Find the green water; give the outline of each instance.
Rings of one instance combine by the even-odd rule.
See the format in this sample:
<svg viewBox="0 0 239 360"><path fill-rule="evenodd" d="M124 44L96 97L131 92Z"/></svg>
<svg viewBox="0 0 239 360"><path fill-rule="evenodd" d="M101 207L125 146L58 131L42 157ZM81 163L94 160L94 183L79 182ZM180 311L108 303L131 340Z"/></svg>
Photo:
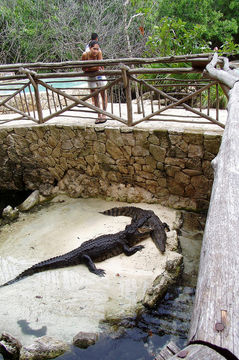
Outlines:
<svg viewBox="0 0 239 360"><path fill-rule="evenodd" d="M47 83L49 85L59 89L74 88L78 88L84 86L85 82L86 81L82 81L83 79L79 77L75 78L71 78L65 77L67 78L59 78L61 79L53 78L48 78L41 80ZM19 83L7 83L9 84L0 83L0 96L13 94L16 90L20 89L27 81L19 81ZM45 87L40 85L39 86L39 91L45 91ZM28 94L29 90L28 86L25 90L25 93ZM31 86L30 84L30 88L33 93L34 91L32 84Z"/></svg>

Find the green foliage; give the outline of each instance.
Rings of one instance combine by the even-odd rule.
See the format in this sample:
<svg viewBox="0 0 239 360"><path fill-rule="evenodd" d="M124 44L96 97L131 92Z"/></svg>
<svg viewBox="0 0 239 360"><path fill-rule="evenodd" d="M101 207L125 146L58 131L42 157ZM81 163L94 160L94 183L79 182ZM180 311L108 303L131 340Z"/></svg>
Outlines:
<svg viewBox="0 0 239 360"><path fill-rule="evenodd" d="M233 37L234 42L239 42L239 35L238 31L239 23L239 1L237 0L228 0L226 3L225 0L218 0L214 2L214 6L216 10L221 12L223 15L223 19L225 20L234 21L234 24L236 21L236 28Z"/></svg>
<svg viewBox="0 0 239 360"><path fill-rule="evenodd" d="M159 45L162 47L160 53L169 55L172 48L172 54L179 53L180 49L182 54L189 53L194 53L201 49L205 49L209 47L212 49L216 46L219 48L229 48L228 44L232 47L235 42L239 40L238 28L239 26L239 0L229 1L229 9L228 6L228 1L222 0L215 1L213 0L182 0L161 0L158 4L157 15L153 24L157 23L158 28L154 27L149 39L148 44L153 54Z"/></svg>
<svg viewBox="0 0 239 360"><path fill-rule="evenodd" d="M16 2L12 1L11 4L2 4L0 9L2 17L2 22L1 27L9 35L4 39L3 46L4 50L9 50L8 55L8 59L13 62L19 61L19 56L21 59L25 59L29 61L36 61L41 55L42 52L50 51L51 45L49 40L54 36L53 34L54 30L50 29L48 18L45 17L45 9L41 0L37 7L35 1L31 0L17 0Z"/></svg>
<svg viewBox="0 0 239 360"><path fill-rule="evenodd" d="M165 17L160 20L160 24L154 27L152 35L149 38L147 43L148 49L148 54L151 54L153 56L165 56L182 54L199 53L207 51L210 49L210 42L206 43L201 37L201 36L204 31L204 27L200 25L196 24L191 30L187 30L187 23L179 19Z"/></svg>
<svg viewBox="0 0 239 360"><path fill-rule="evenodd" d="M167 87L167 89L164 88L163 84L171 84L175 82L174 79L178 80L182 80L181 83L184 83L184 80L192 80L192 84L194 80L201 79L202 75L197 73L171 74L167 74L161 73L163 74L146 74L138 75L138 78L146 81L150 79L150 84L156 86L160 89L167 92L177 92L177 89L173 86ZM191 67L191 64L183 62L181 63L156 63L148 65L145 65L145 67L150 68L154 68L158 69L163 68L177 68L184 67L182 68ZM144 85L143 90L146 92L148 88ZM185 89L186 84L185 86L182 86L183 92ZM162 84L161 88L160 84ZM156 81L151 81L154 80Z"/></svg>
<svg viewBox="0 0 239 360"><path fill-rule="evenodd" d="M218 88L218 101L219 109L226 109L228 102L228 100L225 94L220 86ZM216 108L217 106L217 94L216 87L215 85L211 87L210 88L210 107L212 108ZM206 91L205 90L202 94L202 107L206 108L208 103L208 92Z"/></svg>
<svg viewBox="0 0 239 360"><path fill-rule="evenodd" d="M220 45L224 42L224 39L233 36L233 34L237 34L238 28L238 20L233 13L231 17L227 17L223 14L228 6L228 1L222 0L220 5L216 5L219 1L209 0L188 0L165 0L161 2L160 13L160 17L164 16L173 17L177 19L181 19L187 23L187 29L192 29L196 24L204 26L204 30L203 39L206 41L212 41L213 46Z"/></svg>
<svg viewBox="0 0 239 360"><path fill-rule="evenodd" d="M71 14L73 6L70 11L66 12L64 1L54 0L47 1L43 0L2 0L0 7L1 55L1 62L18 62L53 61L69 60L74 58L72 50L70 46L63 47L63 44L69 43L69 38L74 37L69 29L75 29L76 19L79 24L78 13ZM69 0L68 3L70 2L75 0Z"/></svg>
<svg viewBox="0 0 239 360"><path fill-rule="evenodd" d="M224 44L221 47L221 49L219 49L218 53L223 55L224 54L239 54L239 44L235 44L232 39L227 39L229 40L225 40Z"/></svg>
<svg viewBox="0 0 239 360"><path fill-rule="evenodd" d="M105 58L128 57L128 46L125 36L125 24L122 16L125 0L43 0L0 0L0 58L1 63L20 62L53 61L59 61L79 59L92 32L100 33L100 42ZM127 4L127 24L130 24L128 31L133 56L137 57L148 56L161 56L177 54L184 54L204 52L217 46L222 52L238 53L239 31L239 0L179 0L129 0Z"/></svg>

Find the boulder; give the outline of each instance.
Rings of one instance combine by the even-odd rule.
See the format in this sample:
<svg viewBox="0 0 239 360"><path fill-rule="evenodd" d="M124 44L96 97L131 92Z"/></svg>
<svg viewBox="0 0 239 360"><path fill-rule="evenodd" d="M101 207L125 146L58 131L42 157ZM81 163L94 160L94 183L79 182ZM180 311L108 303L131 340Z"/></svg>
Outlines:
<svg viewBox="0 0 239 360"><path fill-rule="evenodd" d="M39 203L39 190L35 190L23 203L18 206L18 209L23 212L29 210Z"/></svg>
<svg viewBox="0 0 239 360"><path fill-rule="evenodd" d="M90 345L94 345L98 339L98 334L96 333L83 332L79 332L73 339L73 344L78 347L81 348L86 348L90 346Z"/></svg>
<svg viewBox="0 0 239 360"><path fill-rule="evenodd" d="M48 336L44 336L40 338L39 338L33 343L31 345L22 347L20 353L20 360L42 360L46 359L46 360L55 358L61 355L67 351L68 349L69 351L69 345L62 341L60 341Z"/></svg>
<svg viewBox="0 0 239 360"><path fill-rule="evenodd" d="M22 345L20 342L20 341L10 334L6 332L3 332L0 337L0 352L5 358L13 360L18 360L20 351L22 346Z"/></svg>
<svg viewBox="0 0 239 360"><path fill-rule="evenodd" d="M19 210L16 208L13 209L9 204L7 207L3 209L2 214L2 216L5 220L12 221L18 218L19 216Z"/></svg>

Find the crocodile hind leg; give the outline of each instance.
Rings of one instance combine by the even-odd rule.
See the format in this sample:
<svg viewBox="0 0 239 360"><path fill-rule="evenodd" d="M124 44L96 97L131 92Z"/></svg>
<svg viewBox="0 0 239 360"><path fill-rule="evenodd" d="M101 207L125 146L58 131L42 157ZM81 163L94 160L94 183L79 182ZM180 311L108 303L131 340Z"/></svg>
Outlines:
<svg viewBox="0 0 239 360"><path fill-rule="evenodd" d="M82 258L82 260L87 267L88 267L89 271L97 275L102 277L103 276L105 275L105 271L102 269L97 269L94 263L91 258L87 255L83 255Z"/></svg>

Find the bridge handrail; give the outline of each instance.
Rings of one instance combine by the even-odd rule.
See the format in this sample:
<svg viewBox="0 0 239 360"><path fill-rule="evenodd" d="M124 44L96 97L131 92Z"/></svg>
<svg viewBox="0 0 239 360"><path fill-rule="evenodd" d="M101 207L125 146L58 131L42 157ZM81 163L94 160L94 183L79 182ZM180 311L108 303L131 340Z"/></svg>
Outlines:
<svg viewBox="0 0 239 360"><path fill-rule="evenodd" d="M164 75L200 73L211 60L211 54L193 54L189 55L145 59L141 58L109 59L98 61L70 61L58 63L10 64L0 65L0 76L1 104L5 112L11 110L23 116L28 120L32 120L31 108L34 113L34 119L42 123L55 116L62 116L63 112L74 111L72 103L79 108L77 110L81 118L82 112L102 114L113 120L121 121L130 127L146 120L161 120L160 116L164 110L160 104L163 100L166 110L171 109L179 105L183 108L193 113L198 117L202 117L220 126L225 127L218 120L219 109L218 102L218 84L209 79L203 80L204 84L199 81L190 79L177 82L177 86L181 86L181 91L172 91L167 95L167 90L173 86L167 83L163 91L165 83L158 83L162 78L156 77L148 82L142 80L142 75ZM66 90L58 86L59 90L51 88L45 79L53 79L57 80L76 77L84 81L86 85L82 86L82 90L89 90L88 79L89 74L81 70L87 64L91 66L103 64L106 69L91 73L91 76L106 75L108 82L107 86L97 90L90 96L84 96L79 102L79 94L73 97L74 86L69 86ZM212 85L216 85L217 93L216 120L209 115L210 102L208 100L207 113L201 112L201 98L200 102L200 111L193 109L193 106L189 106L188 100L195 103L194 96L201 96L201 89L208 90L208 96ZM113 88L118 78L117 86L121 88L124 94L127 111L127 120L114 113L113 109L114 105L112 100L115 91ZM88 98L98 94L103 90L107 90L111 98L111 113L97 108L89 103ZM3 91L15 86L23 85L21 92L17 92L18 100L14 99L17 106L9 102L10 98ZM38 85L45 87L45 95L48 105L49 114L44 115L42 111L42 96L39 92ZM134 121L132 102L132 95L135 91L136 95L137 105L137 112L141 113L142 108L143 117ZM145 114L144 107L145 103L144 96L145 91L151 93L151 113ZM175 67L151 67L147 65L158 63L162 64L177 63L187 62L189 66ZM158 100L158 110L154 111L153 92ZM28 89L24 86L26 82L16 82L20 80L28 80ZM26 97L26 90L30 93L31 97ZM53 105L55 112L50 110ZM67 90L71 90L71 92L67 94ZM51 100L49 96L49 90L51 94ZM35 106L37 115L35 117ZM170 80L165 77L165 81ZM181 100L185 97L185 101Z"/></svg>
<svg viewBox="0 0 239 360"><path fill-rule="evenodd" d="M143 64L145 65L159 63L178 63L183 62L200 63L198 62L208 63L212 55L211 53L204 53L200 54L181 55L164 57L148 58L128 58L110 59L106 59L94 61L89 60L85 61L80 60L76 61L70 61L47 63L40 62L32 63L4 64L0 64L0 73L5 72L18 71L20 67L31 69L29 70L36 69L40 70L47 69L68 68L81 67L86 64L92 65L92 66L96 64L102 66L113 66L121 64L130 65L138 65ZM221 61L219 57L219 62Z"/></svg>

